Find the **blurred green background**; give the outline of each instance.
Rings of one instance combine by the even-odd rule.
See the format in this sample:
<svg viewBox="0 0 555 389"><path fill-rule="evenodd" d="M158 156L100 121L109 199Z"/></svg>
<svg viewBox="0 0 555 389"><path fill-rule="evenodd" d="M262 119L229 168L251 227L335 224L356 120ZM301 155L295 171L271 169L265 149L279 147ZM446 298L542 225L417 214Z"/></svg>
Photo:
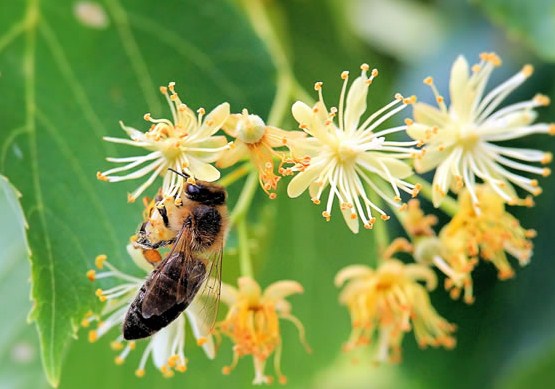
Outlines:
<svg viewBox="0 0 555 389"><path fill-rule="evenodd" d="M28 237L33 255L37 320L50 375L60 375L60 388L249 387L253 374L251 360L246 358L229 377L219 372L231 359L231 344L225 341L215 361L208 361L192 341L185 350L190 360L188 372L165 380L150 363L142 380L133 375L142 351L135 351L122 367L114 365L109 335L91 346L82 328L72 340L72 327L90 307L96 307L94 288L84 277L96 254L105 253L122 269L139 274L127 257L123 246L140 221L140 204L127 205L125 196L137 183L106 184L96 180L95 173L108 167L104 157L132 155L133 151L100 141L103 135L123 136L118 121L146 130L142 115L151 111L154 117L169 115L157 87L175 80L181 97L192 107L204 106L208 111L222 101L229 101L234 112L244 107L265 118L273 101L277 75L290 69L311 96L314 81L324 81L324 94L331 103L339 96L341 70L355 72L363 61L381 70L369 93L369 108L379 108L397 91L429 102L433 98L421 79L433 74L440 91L446 91L450 66L459 53L473 62L481 51L497 51L505 65L494 73L491 86L515 73L525 63L534 63L537 73L509 99L527 99L539 92L555 97L555 4L550 0L483 0L470 2L451 0L251 0L242 2L178 0L160 2L113 0L93 2L100 11L83 10L84 1L30 1L3 2L0 17L0 151L0 170L21 193L22 210L29 225ZM440 287L432 295L433 303L442 315L458 325L456 350L419 350L410 334L405 338L402 364L376 367L364 358L355 365L340 349L351 328L346 310L338 305L333 279L336 272L350 263L374 263L372 232L352 235L339 217L326 224L307 196L293 200L287 199L283 185L276 201L271 202L259 192L251 211L256 276L263 286L280 279L296 279L305 286L305 294L292 297L293 311L305 325L313 353L307 356L291 326L284 322L282 366L292 388L505 388L542 387L555 384L555 260L552 255L555 238L554 211L550 204L555 192L555 179L543 179L544 192L533 209L513 209L525 227L539 230L532 262L511 281L498 282L492 266L480 265L475 272L476 303L471 306L451 301ZM35 325L28 325L30 273L16 191L2 179L0 197L0 388L48 388L40 359L39 339ZM275 62L275 50L254 31L244 9L264 8L269 18L257 20L276 33L287 62ZM239 269L232 251L224 259L224 280L234 284ZM535 135L518 146L555 150L554 139ZM553 121L553 107L541 110L541 121ZM237 184L229 188L232 205L241 189ZM288 117L283 127L295 130L294 121ZM228 246L233 250L236 240L232 232ZM399 231L395 221L387 225Z"/></svg>

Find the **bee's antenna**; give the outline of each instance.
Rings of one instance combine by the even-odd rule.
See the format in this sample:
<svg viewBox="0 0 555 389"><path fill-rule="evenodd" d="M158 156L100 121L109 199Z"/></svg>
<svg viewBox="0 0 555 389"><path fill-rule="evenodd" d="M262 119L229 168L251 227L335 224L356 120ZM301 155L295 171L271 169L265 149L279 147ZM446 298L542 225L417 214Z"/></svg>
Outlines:
<svg viewBox="0 0 555 389"><path fill-rule="evenodd" d="M179 172L171 168L168 168L169 171L171 171L176 174L186 179L188 179L190 176L187 174L183 172Z"/></svg>

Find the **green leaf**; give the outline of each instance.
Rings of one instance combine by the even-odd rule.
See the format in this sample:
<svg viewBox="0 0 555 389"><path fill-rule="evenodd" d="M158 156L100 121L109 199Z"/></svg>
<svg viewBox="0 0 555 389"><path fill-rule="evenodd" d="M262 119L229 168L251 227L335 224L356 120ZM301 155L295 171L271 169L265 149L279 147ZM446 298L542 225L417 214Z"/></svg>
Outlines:
<svg viewBox="0 0 555 389"><path fill-rule="evenodd" d="M44 368L51 385L58 385L65 352L81 318L96 303L93 287L84 276L97 254L105 253L123 268L131 268L125 253L125 246L140 220L141 208L138 204L125 205L126 193L139 183L109 185L96 180L95 173L108 167L104 157L128 155L130 151L102 142L102 135L123 136L118 124L119 119L142 130L149 128L141 118L146 111L157 117L166 117L170 114L157 88L174 80L183 100L193 107L205 106L208 111L223 101L229 101L234 112L246 107L264 115L271 103L273 70L266 52L235 7L227 1L169 1L157 4L147 1L107 0L101 3L62 1L40 3L34 0L26 2L10 2L3 5L0 22L6 29L0 37L0 93L7 97L0 108L4 126L0 133L0 171L11 179L22 193L22 205L29 224L28 238L32 253L32 297L34 304L31 316L38 330Z"/></svg>
<svg viewBox="0 0 555 389"><path fill-rule="evenodd" d="M541 57L546 60L551 61L555 61L555 42L552 37L555 36L555 3L550 0L536 0L532 1L522 0L473 0L483 8L493 21L503 27L512 36L523 41Z"/></svg>
<svg viewBox="0 0 555 389"><path fill-rule="evenodd" d="M0 320L0 387L20 388L37 387L46 387L46 381L42 372L40 361L37 335L33 328L27 325L26 320L27 313L31 307L31 303L29 299L29 277L30 273L29 258L29 251L25 237L26 222L19 202L20 194L8 181L4 176L0 176L0 231L0 286L0 304L8 320Z"/></svg>

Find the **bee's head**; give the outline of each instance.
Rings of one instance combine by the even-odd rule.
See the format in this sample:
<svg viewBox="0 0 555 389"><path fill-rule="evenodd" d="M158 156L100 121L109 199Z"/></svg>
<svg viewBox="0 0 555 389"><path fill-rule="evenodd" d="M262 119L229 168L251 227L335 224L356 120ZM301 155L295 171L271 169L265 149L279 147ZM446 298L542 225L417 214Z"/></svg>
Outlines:
<svg viewBox="0 0 555 389"><path fill-rule="evenodd" d="M195 184L189 183L185 183L184 193L190 200L201 203L207 205L215 206L224 204L226 199L226 193L225 189L221 186L201 181L197 181Z"/></svg>
<svg viewBox="0 0 555 389"><path fill-rule="evenodd" d="M215 206L224 204L226 199L226 192L224 187L214 184L202 181L197 181L193 184L186 181L184 185L184 195L192 201L198 202L207 205ZM185 173L176 171L170 168L169 170L187 179L190 177Z"/></svg>

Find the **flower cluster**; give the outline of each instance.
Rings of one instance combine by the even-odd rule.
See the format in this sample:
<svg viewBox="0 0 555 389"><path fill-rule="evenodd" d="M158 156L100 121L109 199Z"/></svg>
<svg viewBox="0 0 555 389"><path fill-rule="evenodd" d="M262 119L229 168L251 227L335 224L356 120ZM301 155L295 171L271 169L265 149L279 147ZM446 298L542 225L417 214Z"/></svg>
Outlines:
<svg viewBox="0 0 555 389"><path fill-rule="evenodd" d="M399 362L401 355L400 347L405 333L412 330L420 347L432 346L454 347L455 339L451 336L456 327L440 317L431 304L428 291L435 289L437 282L435 274L426 266L418 264L406 265L394 258L384 258L382 264L375 270L365 265L351 265L341 270L334 279L337 287L343 287L338 300L348 308L351 316L352 332L345 346L346 351L372 343L376 344L376 362ZM418 281L425 281L426 287L422 286Z"/></svg>
<svg viewBox="0 0 555 389"><path fill-rule="evenodd" d="M149 357L165 377L186 370L185 335L187 323L209 358L215 358L215 340L220 346L227 337L233 344L232 364L221 369L225 375L233 371L242 357L251 356L254 367L254 384L270 384L274 378L266 373L266 363L273 357L275 375L281 384L287 381L281 369L282 339L281 324L287 320L297 328L301 342L308 351L304 328L286 298L304 291L300 283L288 280L276 281L263 290L252 276L246 215L257 186L271 199L276 198L281 180L290 176L286 194L293 199L308 191L313 204L326 203L321 214L328 222L338 207L350 231L358 234L360 226L372 230L378 218L390 220L389 210L398 217L407 236L389 241L385 232L376 233L378 265L346 265L335 277L340 303L350 311L352 330L344 347L346 351L372 344L377 362L399 362L404 335L412 331L420 347L455 347L455 326L435 311L429 294L438 284L435 268L443 274L445 288L453 299L461 299L470 304L475 300L473 274L480 261L493 265L502 281L515 276L511 256L523 267L531 260L535 231L522 228L520 221L508 212L507 205L534 205L531 195L541 194L538 180L525 173L548 176L551 153L501 144L533 134L555 134L555 124L536 123L536 108L549 105L549 98L538 94L529 100L501 106L507 97L534 72L530 64L491 91L486 91L493 70L502 63L497 54L483 53L478 64L470 66L464 57L457 58L452 67L448 103L428 76L424 81L433 91L437 107L397 93L390 102L373 112L367 109L368 92L379 72L363 63L360 74L350 84L347 70L340 75L343 81L337 107L325 105L322 82L314 84L318 95L316 104L295 101L290 110L301 131L281 129L245 109L233 114L229 103L221 103L208 114L201 107L195 114L176 94L174 82L160 89L170 108L172 119L155 119L148 113L144 117L152 126L145 132L121 124L130 139L106 137L107 141L147 149L147 155L107 159L122 166L97 173L98 179L113 182L136 179L145 179L127 199L135 202L160 176L162 181L154 200L145 200L147 221L127 249L133 261L147 273L163 260L160 252L152 248L172 244L180 227L181 233L195 224L194 215L183 220L174 216L180 207L196 204L215 205L194 191L194 187L221 179L220 185L230 185L249 174L229 224L237 229L242 273L235 286L221 284L221 299L228 307L225 318L215 324L204 319L202 298L195 298L180 316L149 339L135 374L142 377ZM95 291L104 306L100 314L88 313L82 326L98 325L88 333L92 343L123 323L129 305L145 280L122 272L99 255L95 268L86 273L89 280L118 280L112 287ZM118 352L116 363L122 363L137 346L118 335L111 344ZM451 218L441 227L437 216L424 211L416 197L420 193ZM412 105L414 116L388 128L386 124ZM432 184L414 175L434 170ZM154 239L159 245L142 245L146 237ZM375 228L387 228L384 222Z"/></svg>

